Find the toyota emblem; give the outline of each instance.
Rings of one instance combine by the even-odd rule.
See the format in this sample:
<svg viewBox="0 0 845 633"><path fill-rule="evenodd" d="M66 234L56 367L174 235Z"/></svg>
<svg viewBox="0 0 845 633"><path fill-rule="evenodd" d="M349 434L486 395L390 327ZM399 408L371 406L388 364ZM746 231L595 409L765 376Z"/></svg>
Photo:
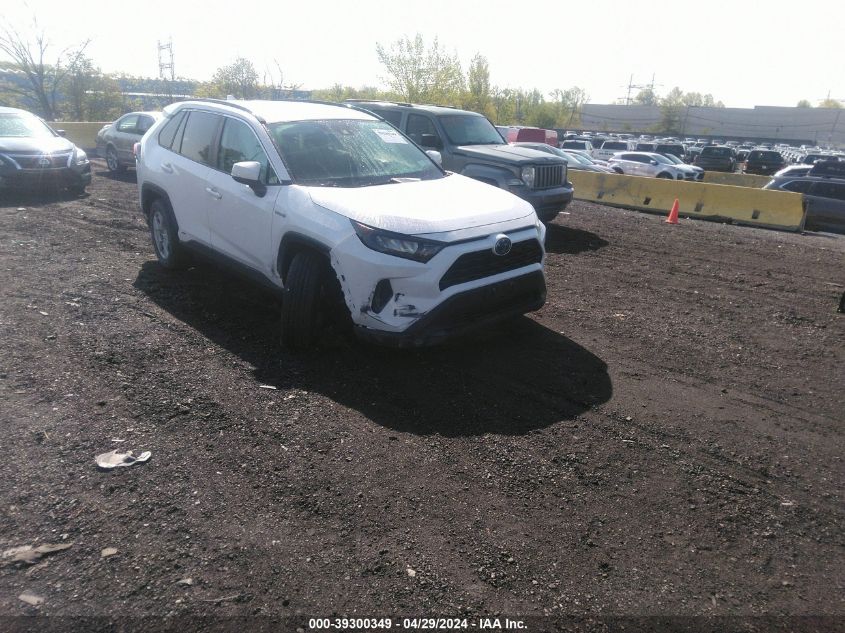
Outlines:
<svg viewBox="0 0 845 633"><path fill-rule="evenodd" d="M39 166L44 167L49 167L51 163L49 158L47 157L41 157L38 162Z"/></svg>
<svg viewBox="0 0 845 633"><path fill-rule="evenodd" d="M510 238L504 235L499 235L496 239L493 249L494 254L498 256L504 256L508 254L511 250L512 244Z"/></svg>

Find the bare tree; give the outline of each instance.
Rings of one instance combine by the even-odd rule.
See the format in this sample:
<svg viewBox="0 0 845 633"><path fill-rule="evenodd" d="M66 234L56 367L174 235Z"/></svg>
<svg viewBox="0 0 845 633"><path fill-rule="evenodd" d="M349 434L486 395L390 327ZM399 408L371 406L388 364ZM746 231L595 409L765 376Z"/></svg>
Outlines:
<svg viewBox="0 0 845 633"><path fill-rule="evenodd" d="M86 40L82 44L60 51L52 65L46 61L51 44L45 32L39 27L37 20L33 18L33 35L30 40L21 30L16 29L7 23L0 25L0 52L4 53L24 76L24 82L18 83L4 82L0 90L21 97L27 105L35 109L48 120L54 120L58 115L57 97L60 86L70 70L84 53L91 40Z"/></svg>

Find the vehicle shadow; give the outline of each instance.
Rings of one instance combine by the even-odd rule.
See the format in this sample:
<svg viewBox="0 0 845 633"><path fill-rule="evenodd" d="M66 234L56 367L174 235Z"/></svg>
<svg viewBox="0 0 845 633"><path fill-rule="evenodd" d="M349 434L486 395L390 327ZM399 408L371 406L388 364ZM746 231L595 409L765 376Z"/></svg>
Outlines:
<svg viewBox="0 0 845 633"><path fill-rule="evenodd" d="M605 362L573 341L525 317L439 347L419 350L393 350L359 342L350 335L331 335L313 352L291 355L278 346L278 301L272 294L208 263L177 273L165 271L154 261L143 265L133 285L159 307L254 367L255 382L282 390L302 390L319 393L385 427L404 432L454 437L487 434L519 435L571 418L610 399L612 386Z"/></svg>
<svg viewBox="0 0 845 633"><path fill-rule="evenodd" d="M133 184L137 182L137 177L134 169L126 169L122 171L112 172L107 169L93 172L95 176L115 181Z"/></svg>
<svg viewBox="0 0 845 633"><path fill-rule="evenodd" d="M610 243L592 232L550 223L547 227L545 246L547 252L558 254L577 254L586 251L594 251L606 246Z"/></svg>
<svg viewBox="0 0 845 633"><path fill-rule="evenodd" d="M0 192L0 208L27 206L31 206L76 200L82 200L90 196L87 191L81 194L68 190L57 188L51 188L43 191L21 190L13 190Z"/></svg>

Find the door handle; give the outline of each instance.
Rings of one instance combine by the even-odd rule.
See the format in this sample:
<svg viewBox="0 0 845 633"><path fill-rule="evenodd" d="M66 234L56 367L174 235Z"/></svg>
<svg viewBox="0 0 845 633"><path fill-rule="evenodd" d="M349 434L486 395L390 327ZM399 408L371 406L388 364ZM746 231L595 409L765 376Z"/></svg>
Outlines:
<svg viewBox="0 0 845 633"><path fill-rule="evenodd" d="M206 190L211 196L217 199L221 199L222 198L222 194L221 194L215 189L211 187L207 187Z"/></svg>
<svg viewBox="0 0 845 633"><path fill-rule="evenodd" d="M173 169L171 164L169 163L162 163L161 166L162 171L173 174Z"/></svg>

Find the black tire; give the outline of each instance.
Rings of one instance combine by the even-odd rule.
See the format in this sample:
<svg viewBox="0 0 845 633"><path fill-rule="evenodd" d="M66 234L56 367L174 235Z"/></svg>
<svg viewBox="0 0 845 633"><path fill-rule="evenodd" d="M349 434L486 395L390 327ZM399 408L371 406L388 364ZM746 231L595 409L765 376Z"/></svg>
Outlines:
<svg viewBox="0 0 845 633"><path fill-rule="evenodd" d="M615 173L620 175L624 175L624 171L618 168L613 168L613 169Z"/></svg>
<svg viewBox="0 0 845 633"><path fill-rule="evenodd" d="M126 170L126 166L121 164L118 158L116 150L110 145L106 150L106 162L109 171L113 173L121 172Z"/></svg>
<svg viewBox="0 0 845 633"><path fill-rule="evenodd" d="M658 174L657 178L662 178L666 179L666 178L670 179L674 179L673 178L670 174L663 172L665 173Z"/></svg>
<svg viewBox="0 0 845 633"><path fill-rule="evenodd" d="M162 199L158 198L151 203L149 214L149 224L151 239L156 256L160 264L167 269L176 269L184 267L187 259L187 255L184 248L179 241L177 226L170 206Z"/></svg>
<svg viewBox="0 0 845 633"><path fill-rule="evenodd" d="M292 350L303 350L312 347L325 321L324 295L328 274L327 263L324 257L312 251L301 251L294 256L287 271L281 318L281 342L283 347Z"/></svg>

